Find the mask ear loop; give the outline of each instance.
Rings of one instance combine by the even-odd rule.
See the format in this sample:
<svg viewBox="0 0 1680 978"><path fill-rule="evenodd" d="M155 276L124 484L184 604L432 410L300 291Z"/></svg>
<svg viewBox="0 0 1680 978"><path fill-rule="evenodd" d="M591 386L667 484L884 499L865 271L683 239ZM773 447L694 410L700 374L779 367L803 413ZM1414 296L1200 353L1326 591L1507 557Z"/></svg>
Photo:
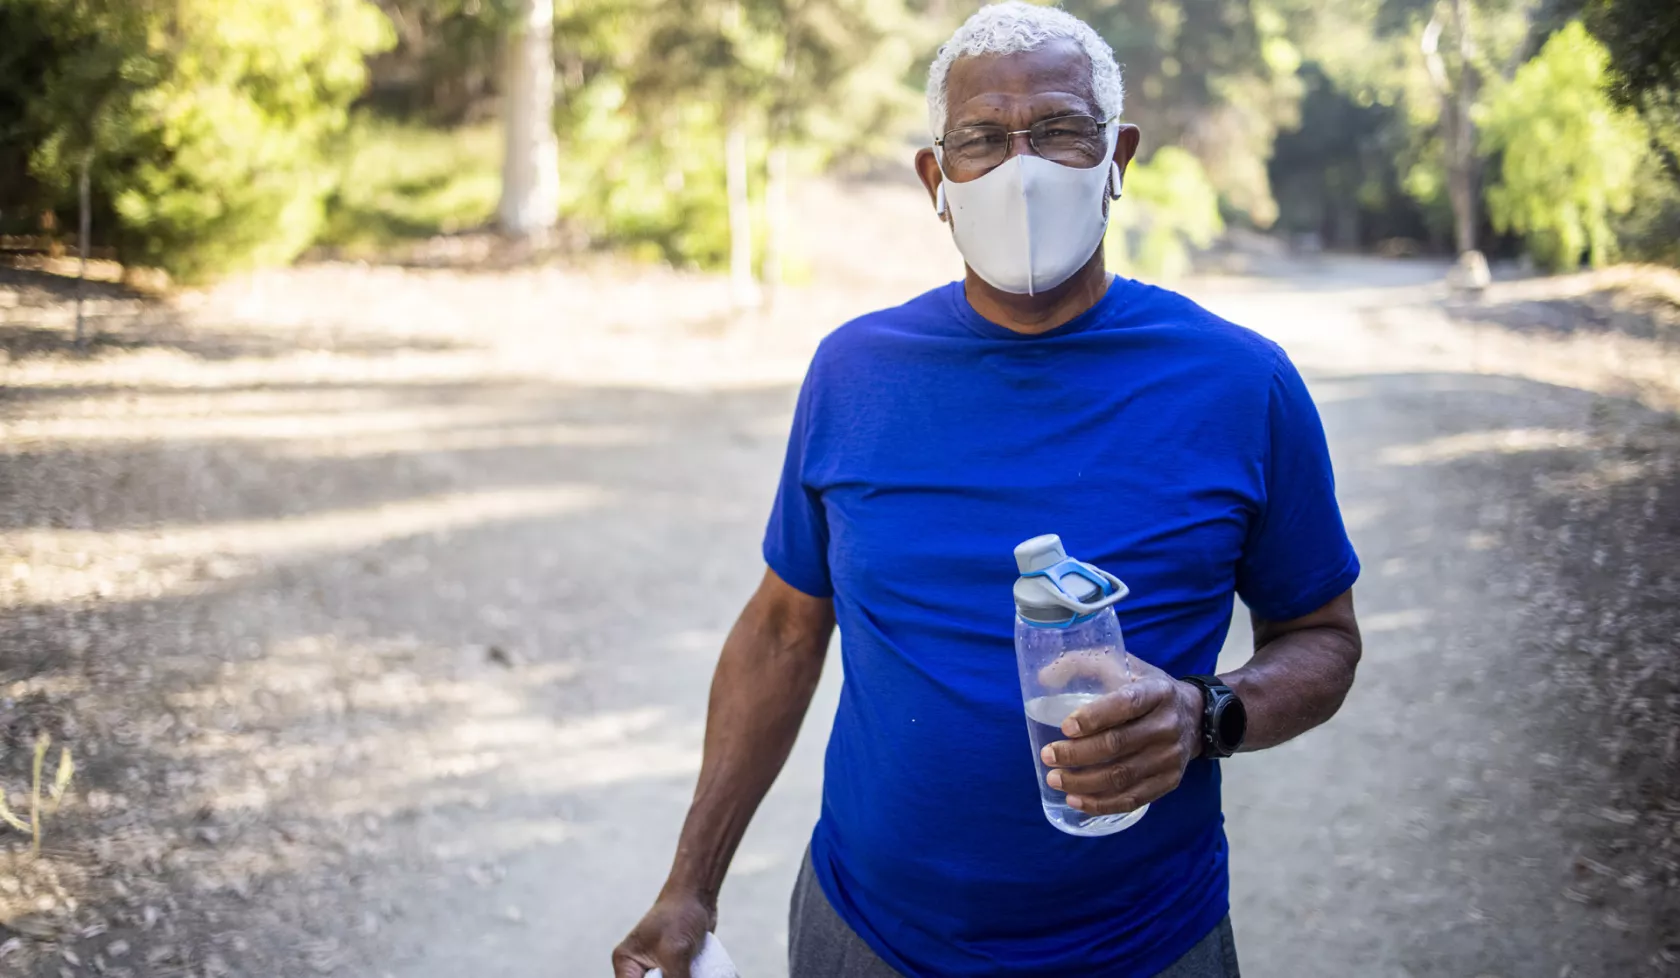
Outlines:
<svg viewBox="0 0 1680 978"><path fill-rule="evenodd" d="M945 176L943 168L943 155L940 146L936 144L933 148L935 158L940 170L941 180L936 189L936 201L935 205L936 213L942 220L946 218L947 204L944 186Z"/></svg>
<svg viewBox="0 0 1680 978"><path fill-rule="evenodd" d="M1109 179L1109 186L1111 199L1119 199L1122 195L1123 177L1117 162L1111 161Z"/></svg>

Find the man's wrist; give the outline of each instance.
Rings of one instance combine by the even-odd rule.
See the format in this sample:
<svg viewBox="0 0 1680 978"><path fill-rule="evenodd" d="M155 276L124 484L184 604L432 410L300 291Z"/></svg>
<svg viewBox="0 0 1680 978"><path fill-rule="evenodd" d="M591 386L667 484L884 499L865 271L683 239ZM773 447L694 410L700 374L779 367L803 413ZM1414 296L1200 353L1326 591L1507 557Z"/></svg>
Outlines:
<svg viewBox="0 0 1680 978"><path fill-rule="evenodd" d="M1202 714L1200 722L1200 756L1215 759L1227 758L1240 750L1246 738L1247 726L1247 710L1238 694L1218 675L1190 675L1181 680L1198 688L1202 694Z"/></svg>
<svg viewBox="0 0 1680 978"><path fill-rule="evenodd" d="M697 858L695 853L685 851L679 847L678 855L661 890L661 896L682 896L696 899L715 912L721 887L722 875L714 867L715 859Z"/></svg>
<svg viewBox="0 0 1680 978"><path fill-rule="evenodd" d="M1204 719L1206 693L1199 685L1182 680L1175 680L1175 687L1181 720L1181 737L1187 741L1188 760L1201 758L1205 752Z"/></svg>
<svg viewBox="0 0 1680 978"><path fill-rule="evenodd" d="M695 901L705 907L715 921L717 910L719 888L710 887L678 873L675 869L660 890L659 900L675 899Z"/></svg>

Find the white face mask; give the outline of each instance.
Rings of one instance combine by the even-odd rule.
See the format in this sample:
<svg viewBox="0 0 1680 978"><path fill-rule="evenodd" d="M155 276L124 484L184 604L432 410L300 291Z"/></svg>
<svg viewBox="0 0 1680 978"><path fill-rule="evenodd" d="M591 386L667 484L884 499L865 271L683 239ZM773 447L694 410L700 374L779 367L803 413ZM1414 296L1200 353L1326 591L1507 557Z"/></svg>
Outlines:
<svg viewBox="0 0 1680 978"><path fill-rule="evenodd" d="M1005 292L1033 295L1063 284L1090 259L1103 239L1108 219L1105 194L1120 194L1120 170L1111 160L1120 127L1109 123L1107 162L1085 169L1070 167L1032 155L1017 154L978 178L960 183L944 179L939 185L938 212L949 213L954 239L967 264L986 282Z"/></svg>

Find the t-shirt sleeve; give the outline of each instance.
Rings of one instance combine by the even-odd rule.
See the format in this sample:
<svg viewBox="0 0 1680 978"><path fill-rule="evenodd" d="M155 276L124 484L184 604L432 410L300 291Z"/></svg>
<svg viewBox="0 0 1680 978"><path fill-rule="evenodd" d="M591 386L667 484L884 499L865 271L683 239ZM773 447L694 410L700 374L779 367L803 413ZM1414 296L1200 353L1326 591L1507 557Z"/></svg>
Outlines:
<svg viewBox="0 0 1680 978"><path fill-rule="evenodd" d="M1335 493L1334 478L1321 418L1295 366L1278 350L1267 410L1267 431L1263 443L1264 498L1248 534L1236 574L1237 592L1252 611L1265 620L1286 621L1311 613L1352 586L1361 568L1342 521Z"/></svg>
<svg viewBox="0 0 1680 978"><path fill-rule="evenodd" d="M818 364L813 362L799 394L778 487L763 541L763 556L769 567L783 580L796 589L816 597L827 598L833 594L828 564L828 529L822 496L808 482L807 473L813 451L811 436L814 406L817 399Z"/></svg>

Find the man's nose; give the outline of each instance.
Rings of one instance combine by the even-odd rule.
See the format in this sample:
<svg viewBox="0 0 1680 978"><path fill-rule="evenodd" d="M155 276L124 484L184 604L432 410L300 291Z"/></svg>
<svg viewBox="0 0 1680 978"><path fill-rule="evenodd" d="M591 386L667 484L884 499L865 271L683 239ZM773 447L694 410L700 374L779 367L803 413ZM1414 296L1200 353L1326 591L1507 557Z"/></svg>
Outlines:
<svg viewBox="0 0 1680 978"><path fill-rule="evenodd" d="M1005 160L1014 155L1039 155L1031 144L1029 131L1010 132Z"/></svg>

